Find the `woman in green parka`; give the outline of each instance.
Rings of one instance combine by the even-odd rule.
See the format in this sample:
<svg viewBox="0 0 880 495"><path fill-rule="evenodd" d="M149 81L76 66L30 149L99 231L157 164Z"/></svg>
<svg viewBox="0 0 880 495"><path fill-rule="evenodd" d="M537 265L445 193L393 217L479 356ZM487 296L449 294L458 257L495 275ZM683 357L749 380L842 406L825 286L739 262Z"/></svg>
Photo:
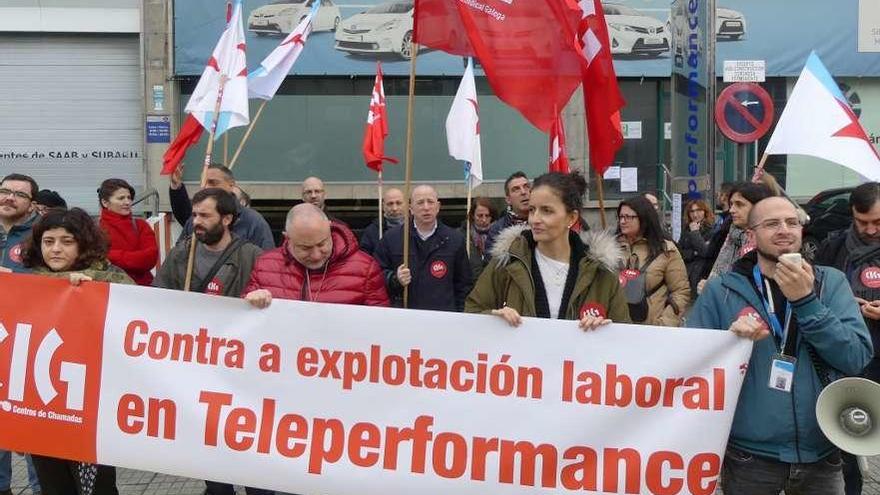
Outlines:
<svg viewBox="0 0 880 495"><path fill-rule="evenodd" d="M591 330L611 322L629 322L627 305L615 270L621 261L621 251L613 236L605 232L577 234L571 227L578 225L586 183L579 173L564 174L555 172L541 175L533 182L529 204L528 226L513 226L503 231L496 239L492 249L492 261L487 265L465 302L465 312L493 314L502 318L512 326L519 326L522 316L577 320L582 329Z"/></svg>
<svg viewBox="0 0 880 495"><path fill-rule="evenodd" d="M83 209L75 208L68 210L56 208L50 210L34 224L31 236L25 243L23 254L23 265L32 269L35 274L69 279L74 286L91 280L134 285L134 281L121 269L107 262L108 243L103 232L94 220ZM32 455L43 495L118 495L115 468L37 455Z"/></svg>

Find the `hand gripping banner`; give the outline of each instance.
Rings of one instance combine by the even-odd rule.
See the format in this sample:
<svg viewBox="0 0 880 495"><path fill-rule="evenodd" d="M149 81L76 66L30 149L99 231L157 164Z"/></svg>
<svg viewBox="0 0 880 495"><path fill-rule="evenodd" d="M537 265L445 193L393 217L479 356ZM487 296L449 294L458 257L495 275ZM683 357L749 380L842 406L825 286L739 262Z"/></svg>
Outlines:
<svg viewBox="0 0 880 495"><path fill-rule="evenodd" d="M348 306L276 300L268 310L251 309L243 300L156 289L88 282L79 287L47 277L0 274L0 332L0 448L304 494L462 493L601 493L712 494L716 488L722 457L751 345L727 332L614 324L586 334L574 322L526 318L515 331L493 316Z"/></svg>

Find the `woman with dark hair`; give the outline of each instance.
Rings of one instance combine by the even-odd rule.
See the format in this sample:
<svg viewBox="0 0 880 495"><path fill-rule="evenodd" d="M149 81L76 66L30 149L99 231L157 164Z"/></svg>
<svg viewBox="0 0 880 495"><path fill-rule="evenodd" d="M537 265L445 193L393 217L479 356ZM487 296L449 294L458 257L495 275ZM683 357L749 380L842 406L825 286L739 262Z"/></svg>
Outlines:
<svg viewBox="0 0 880 495"><path fill-rule="evenodd" d="M469 259L474 281L478 278L486 264L488 263L491 257L486 247L488 238L489 228L497 217L497 212L488 198L482 197L478 197L473 200L470 208L468 212L468 219L470 220L469 249ZM463 235L467 226L467 222L465 222L461 228Z"/></svg>
<svg viewBox="0 0 880 495"><path fill-rule="evenodd" d="M51 209L34 224L31 236L26 242L23 254L23 264L37 274L67 278L74 286L89 280L128 284L135 284L122 270L109 263L106 258L107 244L103 233L87 212L77 207L69 210ZM32 455L43 495L117 495L115 468L36 455Z"/></svg>
<svg viewBox="0 0 880 495"><path fill-rule="evenodd" d="M690 301L690 288L683 259L674 243L665 239L656 211L650 202L641 195L621 202L618 207L618 240L624 251L624 261L621 265L620 281L626 292L631 316L634 322L663 326L679 326Z"/></svg>
<svg viewBox="0 0 880 495"><path fill-rule="evenodd" d="M133 217L131 207L135 189L125 180L112 178L104 181L98 191L101 207L100 226L107 234L109 241L108 259L115 265L123 269L139 285L151 286L153 278L151 271L155 266L158 259L158 246L154 232L146 221Z"/></svg>
<svg viewBox="0 0 880 495"><path fill-rule="evenodd" d="M586 183L582 175L553 172L543 175L534 180L529 201L528 224L508 227L499 234L491 250L492 258L465 302L465 312L497 315L513 326L519 326L522 316L577 320L581 329L590 330L613 321L627 322L629 317L625 301L615 271L621 260L619 248L611 235L603 233L575 233L570 229L579 220Z"/></svg>
<svg viewBox="0 0 880 495"><path fill-rule="evenodd" d="M690 200L685 206L682 225L682 232L678 242L678 246L686 267L692 295L695 299L697 286L706 263L709 245L712 236L714 225L714 214L706 201L701 199Z"/></svg>

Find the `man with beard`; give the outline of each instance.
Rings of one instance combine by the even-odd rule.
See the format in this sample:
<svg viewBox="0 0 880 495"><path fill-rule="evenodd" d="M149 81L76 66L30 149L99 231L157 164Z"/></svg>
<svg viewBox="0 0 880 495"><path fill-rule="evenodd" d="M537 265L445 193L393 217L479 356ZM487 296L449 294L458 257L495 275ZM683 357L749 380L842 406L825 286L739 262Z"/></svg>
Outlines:
<svg viewBox="0 0 880 495"><path fill-rule="evenodd" d="M411 225L402 225L391 230L384 236L375 255L385 274L386 285L394 306L403 307L403 291L409 286L408 308L463 312L465 299L472 286L472 273L466 251L464 234L438 221L440 202L434 187L421 185L413 189L410 200ZM409 262L407 268L403 266L404 228L409 228Z"/></svg>
<svg viewBox="0 0 880 495"><path fill-rule="evenodd" d="M0 183L0 272L26 273L31 271L22 265L22 245L31 232L32 228L38 217L33 200L40 190L36 182L31 176L13 173L4 177ZM0 495L11 495L12 467L12 457L10 451L0 450ZM29 480L33 493L40 493L40 488L30 455L26 455Z"/></svg>
<svg viewBox="0 0 880 495"><path fill-rule="evenodd" d="M404 196L402 190L395 188L391 188L384 192L382 204L383 211L382 228L382 232L383 236L390 229L402 224L404 211ZM378 218L376 218L366 227L361 235L359 243L361 250L371 255L374 255L379 245L380 239Z"/></svg>
<svg viewBox="0 0 880 495"><path fill-rule="evenodd" d="M0 272L14 272L19 273L30 272L21 263L22 244L30 234L33 225L38 217L33 204L33 200L39 190L36 182L29 176L18 174L9 174L0 181Z"/></svg>
<svg viewBox="0 0 880 495"><path fill-rule="evenodd" d="M311 176L302 181L302 195L301 195L303 202L312 204L323 211L325 208L326 193L323 181L317 177Z"/></svg>
<svg viewBox="0 0 880 495"><path fill-rule="evenodd" d="M880 182L869 182L856 187L851 194L849 202L853 217L852 227L831 234L821 246L816 255L816 264L834 267L845 274L854 293L862 315L872 337L875 355L863 372L864 377L880 383ZM855 458L848 454L844 454L844 475L847 495L862 493L863 480Z"/></svg>
<svg viewBox="0 0 880 495"><path fill-rule="evenodd" d="M231 230L236 218L237 202L234 196L219 188L208 188L200 191L193 196L192 224L196 238L196 244L192 278L190 288L195 292L234 297L239 297L250 276L256 259L262 253L259 248L234 234ZM190 242L179 242L171 251L166 260L159 270L153 286L178 290L184 290Z"/></svg>
<svg viewBox="0 0 880 495"><path fill-rule="evenodd" d="M510 175L506 180L504 185L505 195L505 200L508 205L508 211L503 215L490 226L488 235L486 241L486 251L490 252L496 238L502 231L511 226L524 224L528 221L530 192L531 188L529 180L525 173L521 171L517 171Z"/></svg>
<svg viewBox="0 0 880 495"><path fill-rule="evenodd" d="M235 222L239 204L234 195L219 188L206 188L196 193L192 199L192 224L196 241L191 287L192 292L233 297L239 297L250 276L255 262L261 251L258 247L235 235L231 230ZM190 242L179 242L171 251L153 281L153 286L176 290L184 290ZM206 480L205 495L234 495L234 485ZM273 495L273 491L246 486L247 495Z"/></svg>
<svg viewBox="0 0 880 495"><path fill-rule="evenodd" d="M735 262L731 271L709 281L686 322L687 327L728 330L741 337L753 340L754 344L738 402L722 469L722 489L725 495L768 493L786 493L841 494L843 487L840 451L823 435L817 423L815 409L817 398L824 384L844 376L860 373L873 354L871 340L858 306L843 274L834 268L811 266L796 256L786 258L783 254L798 253L802 243L802 229L796 209L787 198L770 197L753 204L747 218L747 232L756 249Z"/></svg>

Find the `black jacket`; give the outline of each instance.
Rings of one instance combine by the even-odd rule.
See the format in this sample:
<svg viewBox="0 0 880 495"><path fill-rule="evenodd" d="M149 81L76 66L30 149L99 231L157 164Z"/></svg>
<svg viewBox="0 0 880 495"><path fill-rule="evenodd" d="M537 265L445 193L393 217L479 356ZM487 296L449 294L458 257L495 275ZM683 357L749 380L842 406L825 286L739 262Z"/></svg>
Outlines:
<svg viewBox="0 0 880 495"><path fill-rule="evenodd" d="M268 223L260 214L251 208L242 206L236 201L238 215L231 229L233 233L264 250L275 248L274 238ZM184 228L178 242L189 237L192 231L192 206L186 188L182 185L178 190L169 188L169 195L172 207L173 216Z"/></svg>
<svg viewBox="0 0 880 495"><path fill-rule="evenodd" d="M409 285L408 308L462 312L464 308L464 301L472 286L472 275L466 252L464 236L458 231L438 221L437 229L432 236L422 242L414 225L410 225L409 267L413 278ZM403 289L396 276L396 270L403 262L403 226L396 226L385 233L375 254L376 258L384 271L388 292L394 306L402 307Z"/></svg>
<svg viewBox="0 0 880 495"><path fill-rule="evenodd" d="M864 259L856 260L852 259L846 245L847 234L850 228L832 232L820 246L816 254L815 261L816 265L833 267L843 272L853 291L855 296L871 301L880 299L880 289L872 289L863 285L860 279L862 273L866 268L875 267L880 267L880 246ZM875 359L880 358L880 321L866 318L865 322L871 335L875 353Z"/></svg>
<svg viewBox="0 0 880 495"><path fill-rule="evenodd" d="M709 260L708 253L712 236L712 227L704 225L697 231L693 231L689 230L689 226L683 225L683 230L678 243L678 247L686 266L689 281L694 299L696 298L696 289L707 264L711 265L714 260Z"/></svg>
<svg viewBox="0 0 880 495"><path fill-rule="evenodd" d="M376 218L364 229L359 240L359 246L361 250L374 256L379 247L380 240L379 236L378 219ZM388 223L387 219L383 217L383 225L382 232L383 236L393 227Z"/></svg>
<svg viewBox="0 0 880 495"><path fill-rule="evenodd" d="M520 219L510 211L507 211L497 220L490 225L489 232L486 243L486 251L490 252L498 235L507 228L512 226L526 223L526 220Z"/></svg>

